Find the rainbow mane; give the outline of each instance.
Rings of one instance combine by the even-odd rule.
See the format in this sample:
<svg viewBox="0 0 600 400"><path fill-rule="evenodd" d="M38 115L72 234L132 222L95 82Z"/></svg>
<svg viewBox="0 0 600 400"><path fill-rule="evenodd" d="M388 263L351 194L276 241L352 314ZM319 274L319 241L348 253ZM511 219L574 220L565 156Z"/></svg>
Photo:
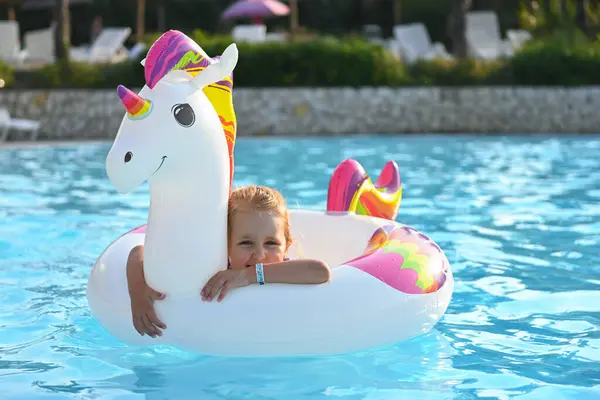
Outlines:
<svg viewBox="0 0 600 400"><path fill-rule="evenodd" d="M176 30L169 30L162 35L151 47L148 52L144 66L144 71L146 84L149 88L153 89L159 81L171 71L176 70L183 70L194 76L219 59L219 56L211 58L206 54L198 44L181 32ZM215 109L221 122L227 142L230 160L230 184L233 179L234 162L233 153L236 138L237 124L232 95L233 83L233 73L223 80L206 86L203 90Z"/></svg>

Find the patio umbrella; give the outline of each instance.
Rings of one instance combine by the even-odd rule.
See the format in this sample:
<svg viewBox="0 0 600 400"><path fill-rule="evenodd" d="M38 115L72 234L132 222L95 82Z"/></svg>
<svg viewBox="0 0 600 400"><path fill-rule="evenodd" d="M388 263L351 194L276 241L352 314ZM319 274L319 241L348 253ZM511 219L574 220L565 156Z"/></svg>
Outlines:
<svg viewBox="0 0 600 400"><path fill-rule="evenodd" d="M272 16L281 16L289 14L290 10L288 6L275 0L239 0L223 12L222 17L224 19L228 19L248 17L253 18L260 18Z"/></svg>

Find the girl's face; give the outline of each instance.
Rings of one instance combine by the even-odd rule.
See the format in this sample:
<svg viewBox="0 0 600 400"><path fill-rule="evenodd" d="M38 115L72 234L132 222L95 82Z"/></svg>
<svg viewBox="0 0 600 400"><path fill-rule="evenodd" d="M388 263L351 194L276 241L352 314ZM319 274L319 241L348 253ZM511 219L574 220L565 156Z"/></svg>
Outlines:
<svg viewBox="0 0 600 400"><path fill-rule="evenodd" d="M232 216L229 246L229 256L232 269L238 269L248 267L254 267L255 264L260 263L266 264L283 261L289 246L285 239L285 218L273 212L237 209Z"/></svg>

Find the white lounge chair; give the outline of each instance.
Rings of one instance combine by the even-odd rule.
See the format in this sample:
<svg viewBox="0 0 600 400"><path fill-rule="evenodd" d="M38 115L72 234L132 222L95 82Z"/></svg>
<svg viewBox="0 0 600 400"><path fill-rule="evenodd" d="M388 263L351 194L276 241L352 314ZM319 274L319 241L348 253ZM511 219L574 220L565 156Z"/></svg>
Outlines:
<svg viewBox="0 0 600 400"><path fill-rule="evenodd" d="M375 24L367 24L362 27L362 35L369 43L386 47L388 44L386 39L384 39L380 26Z"/></svg>
<svg viewBox="0 0 600 400"><path fill-rule="evenodd" d="M254 24L250 25L238 25L233 28L232 32L232 36L235 41L240 42L244 41L254 43L261 43L267 41L267 29L265 25L259 24Z"/></svg>
<svg viewBox="0 0 600 400"><path fill-rule="evenodd" d="M10 114L6 108L0 108L0 143L5 142L8 137L11 130L24 131L30 131L30 140L34 141L37 139L41 125L40 121L36 121L27 119L19 119L11 118Z"/></svg>
<svg viewBox="0 0 600 400"><path fill-rule="evenodd" d="M19 24L15 21L0 21L0 60L13 65L19 65L23 62L25 55L21 49L19 29Z"/></svg>
<svg viewBox="0 0 600 400"><path fill-rule="evenodd" d="M466 36L469 53L473 58L486 59L490 60L514 55L514 50L509 40L502 40L498 19L496 13L492 11L475 11L467 13L466 30Z"/></svg>
<svg viewBox="0 0 600 400"><path fill-rule="evenodd" d="M125 42L132 32L131 28L127 27L123 27L117 28L113 27L103 29L99 36L89 48L83 47L71 48L70 55L71 59L75 61L94 63L117 63L123 61L129 57L128 53L124 46Z"/></svg>
<svg viewBox="0 0 600 400"><path fill-rule="evenodd" d="M139 58L146 49L147 51L147 45L143 43L136 43L128 52L128 56L130 60L133 60Z"/></svg>
<svg viewBox="0 0 600 400"><path fill-rule="evenodd" d="M511 30L507 30L506 34L509 41L514 49L517 50L521 48L524 44L531 40L532 40L532 36L530 32L525 30L519 29L513 29Z"/></svg>
<svg viewBox="0 0 600 400"><path fill-rule="evenodd" d="M91 48L84 47L72 48L70 54L71 58L77 61L100 62L116 62L124 60L125 58L136 59L146 48L145 44L137 43L133 48L128 51L124 50L123 44L131 32L130 28L124 28L113 31L111 30L115 28L108 28L109 30L103 39L101 40L101 35ZM28 61L51 62L55 62L55 49L54 26L48 28L25 33L25 47L26 57ZM113 57L104 57L112 52L116 48L118 49ZM115 45L111 47L113 41Z"/></svg>
<svg viewBox="0 0 600 400"><path fill-rule="evenodd" d="M268 32L265 37L265 41L268 42L285 42L287 39L287 34L283 32Z"/></svg>
<svg viewBox="0 0 600 400"><path fill-rule="evenodd" d="M24 36L25 48L26 57L27 61L51 63L55 61L55 47L54 30L53 26L47 27L49 28L26 32Z"/></svg>
<svg viewBox="0 0 600 400"><path fill-rule="evenodd" d="M400 25L394 26L393 31L394 35L394 39L391 44L397 51L402 59L410 63L414 62L420 59L429 59L442 58L449 59L453 56L448 53L444 45L438 42L432 43L429 33L423 23L411 23L413 24Z"/></svg>

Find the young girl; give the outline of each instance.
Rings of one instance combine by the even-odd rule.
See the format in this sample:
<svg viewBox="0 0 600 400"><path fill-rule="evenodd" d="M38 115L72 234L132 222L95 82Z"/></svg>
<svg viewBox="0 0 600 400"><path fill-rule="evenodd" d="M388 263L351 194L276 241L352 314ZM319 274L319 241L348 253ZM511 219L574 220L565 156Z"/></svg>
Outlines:
<svg viewBox="0 0 600 400"><path fill-rule="evenodd" d="M260 283L320 284L330 280L330 269L324 261L307 259L290 260L285 257L292 242L288 212L285 201L279 192L268 187L252 185L234 190L230 196L228 208L228 246L229 264L228 269L217 273L202 287L201 294L203 301L211 301L216 297L219 303L230 289ZM166 296L149 287L145 282L143 270L143 246L137 246L131 251L127 264L127 275L134 327L142 335L147 334L152 337L161 336L166 326L156 315L153 305L154 300L162 300Z"/></svg>

